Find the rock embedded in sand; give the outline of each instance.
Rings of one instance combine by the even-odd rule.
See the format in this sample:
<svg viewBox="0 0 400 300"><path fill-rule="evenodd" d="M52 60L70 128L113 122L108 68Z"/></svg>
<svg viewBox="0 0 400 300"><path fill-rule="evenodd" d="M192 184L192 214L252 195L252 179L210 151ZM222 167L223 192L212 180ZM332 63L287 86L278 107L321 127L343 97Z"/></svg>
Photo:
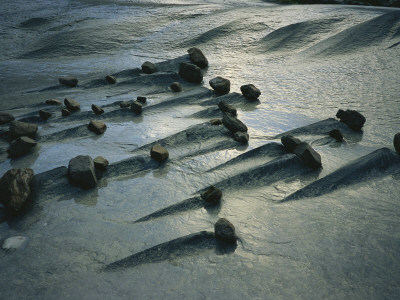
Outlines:
<svg viewBox="0 0 400 300"><path fill-rule="evenodd" d="M6 124L10 122L15 120L14 116L8 113L2 112L0 112L0 124Z"/></svg>
<svg viewBox="0 0 400 300"><path fill-rule="evenodd" d="M56 99L49 99L45 101L45 104L50 105L60 105L62 104L60 100Z"/></svg>
<svg viewBox="0 0 400 300"><path fill-rule="evenodd" d="M78 83L78 79L76 77L68 76L66 77L61 77L58 79L60 84L61 84L72 87L76 87Z"/></svg>
<svg viewBox="0 0 400 300"><path fill-rule="evenodd" d="M76 101L72 99L66 98L64 99L64 103L66 107L70 112L74 112L79 110L80 108L80 104Z"/></svg>
<svg viewBox="0 0 400 300"><path fill-rule="evenodd" d="M221 198L222 198L222 191L214 186L210 186L207 190L201 193L200 194L201 198L205 201L209 203L214 205L219 203Z"/></svg>
<svg viewBox="0 0 400 300"><path fill-rule="evenodd" d="M201 83L203 79L203 75L201 69L197 66L193 64L185 63L180 63L179 68L179 75L184 79L189 82L194 83Z"/></svg>
<svg viewBox="0 0 400 300"><path fill-rule="evenodd" d="M135 102L132 102L130 107L131 111L132 111L138 114L141 114L142 110L142 104L137 101L133 101Z"/></svg>
<svg viewBox="0 0 400 300"><path fill-rule="evenodd" d="M287 151L292 152L293 152L296 147L302 143L299 139L294 137L291 135L285 135L281 137L281 142Z"/></svg>
<svg viewBox="0 0 400 300"><path fill-rule="evenodd" d="M233 115L229 113L224 113L223 117L222 122L226 128L227 128L233 133L235 133L239 131L242 132L247 132L247 126L238 119Z"/></svg>
<svg viewBox="0 0 400 300"><path fill-rule="evenodd" d="M40 110L39 112L39 116L44 120L45 120L49 119L52 115L51 113L45 110Z"/></svg>
<svg viewBox="0 0 400 300"><path fill-rule="evenodd" d="M72 113L67 109L62 109L61 114L62 112L62 116L66 117L64 116L68 116Z"/></svg>
<svg viewBox="0 0 400 300"><path fill-rule="evenodd" d="M80 155L70 160L68 168L68 176L70 183L76 186L80 187L84 189L88 189L97 186L97 179L95 173L94 166L94 162L90 156L84 156Z"/></svg>
<svg viewBox="0 0 400 300"><path fill-rule="evenodd" d="M398 133L394 136L393 144L394 142L394 147L396 151L396 152L400 154L400 132Z"/></svg>
<svg viewBox="0 0 400 300"><path fill-rule="evenodd" d="M321 168L322 164L321 161L321 157L308 143L302 142L302 143L296 146L293 152L295 154L307 165L312 168L316 169Z"/></svg>
<svg viewBox="0 0 400 300"><path fill-rule="evenodd" d="M33 179L34 173L32 169L12 169L7 171L0 180L0 189L1 201L4 206L15 212L21 211L20 210L26 202L30 194L31 190L31 184Z"/></svg>
<svg viewBox="0 0 400 300"><path fill-rule="evenodd" d="M100 115L104 113L104 110L100 107L94 104L91 105L92 110L96 115Z"/></svg>
<svg viewBox="0 0 400 300"><path fill-rule="evenodd" d="M116 77L109 75L108 74L105 78L108 83L111 84L115 84L117 80Z"/></svg>
<svg viewBox="0 0 400 300"><path fill-rule="evenodd" d="M360 113L354 110L347 110L345 111L341 109L339 109L336 115L337 119L338 118L352 129L356 131L360 131L364 124L366 120L366 118Z"/></svg>
<svg viewBox="0 0 400 300"><path fill-rule="evenodd" d="M228 243L234 243L236 242L238 238L235 232L235 228L233 224L226 219L225 218L221 218L215 223L214 228L216 238Z"/></svg>
<svg viewBox="0 0 400 300"><path fill-rule="evenodd" d="M29 239L23 236L12 236L14 237L10 237L5 240L2 245L2 249L8 251L12 250L16 250L24 248L27 244L29 240Z"/></svg>
<svg viewBox="0 0 400 300"><path fill-rule="evenodd" d="M249 140L249 134L247 132L243 132L237 131L239 132L234 133L234 140L235 140L243 144L247 144Z"/></svg>
<svg viewBox="0 0 400 300"><path fill-rule="evenodd" d="M33 139L36 137L37 129L38 131L38 126L35 124L28 123L17 121L13 121L10 123L9 132L9 138L12 140L16 139L23 136L27 136Z"/></svg>
<svg viewBox="0 0 400 300"><path fill-rule="evenodd" d="M109 163L108 160L101 156L98 156L93 160L94 164L94 166L96 169L104 171L108 167Z"/></svg>
<svg viewBox="0 0 400 300"><path fill-rule="evenodd" d="M152 158L160 162L162 162L169 158L169 154L168 150L160 145L154 145L151 149L150 154Z"/></svg>
<svg viewBox="0 0 400 300"><path fill-rule="evenodd" d="M217 76L209 81L210 86L214 89L217 94L221 95L228 94L230 90L230 82L229 80L219 76Z"/></svg>
<svg viewBox="0 0 400 300"><path fill-rule="evenodd" d="M342 142L343 140L343 136L340 130L336 129L334 129L329 132L329 136L335 139L337 140L335 141Z"/></svg>
<svg viewBox="0 0 400 300"><path fill-rule="evenodd" d="M91 120L88 126L88 128L89 130L97 134L103 134L105 131L107 127L105 123L100 121L95 121Z"/></svg>
<svg viewBox="0 0 400 300"><path fill-rule="evenodd" d="M155 64L152 63L148 61L147 61L142 64L141 68L144 73L149 74L155 73L157 69Z"/></svg>
<svg viewBox="0 0 400 300"><path fill-rule="evenodd" d="M256 100L261 94L260 90L257 88L252 84L247 84L249 85L244 85L240 87L240 89L244 97L250 100Z"/></svg>
<svg viewBox="0 0 400 300"><path fill-rule="evenodd" d="M200 49L196 47L193 47L187 50L191 62L197 66L202 69L207 67L208 65L208 61L207 59Z"/></svg>
<svg viewBox="0 0 400 300"><path fill-rule="evenodd" d="M212 119L211 121L210 119L210 124L215 126L218 125L222 125L222 119Z"/></svg>
<svg viewBox="0 0 400 300"><path fill-rule="evenodd" d="M224 112L231 113L232 115L237 116L237 109L232 106L224 101L220 101L218 104L219 109Z"/></svg>
<svg viewBox="0 0 400 300"><path fill-rule="evenodd" d="M143 96L137 96L137 101L142 104L145 104L147 100L147 98Z"/></svg>
<svg viewBox="0 0 400 300"><path fill-rule="evenodd" d="M180 83L178 82L172 82L170 86L171 90L175 92L179 92L182 91L182 88Z"/></svg>
<svg viewBox="0 0 400 300"><path fill-rule="evenodd" d="M26 136L23 136L13 141L7 151L12 158L19 157L24 155L31 151L31 149L37 145L36 141Z"/></svg>

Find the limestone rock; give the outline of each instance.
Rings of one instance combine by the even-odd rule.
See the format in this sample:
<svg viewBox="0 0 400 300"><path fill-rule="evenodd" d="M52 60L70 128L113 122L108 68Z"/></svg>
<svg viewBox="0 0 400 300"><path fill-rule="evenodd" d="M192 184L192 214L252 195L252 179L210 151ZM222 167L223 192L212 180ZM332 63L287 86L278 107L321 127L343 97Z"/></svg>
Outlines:
<svg viewBox="0 0 400 300"><path fill-rule="evenodd" d="M49 99L45 101L45 104L50 105L60 105L62 104L60 100L56 99Z"/></svg>
<svg viewBox="0 0 400 300"><path fill-rule="evenodd" d="M10 123L9 132L9 137L12 141L13 140L19 137L26 136L27 136L33 139L36 135L38 128L38 126L34 124L17 121L13 121Z"/></svg>
<svg viewBox="0 0 400 300"><path fill-rule="evenodd" d="M97 134L101 134L104 133L107 127L105 123L100 121L90 121L89 126L88 124L88 129L93 132Z"/></svg>
<svg viewBox="0 0 400 300"><path fill-rule="evenodd" d="M222 191L219 189L213 186L210 186L208 189L200 194L202 199L207 202L214 205L219 203L221 198L222 198Z"/></svg>
<svg viewBox="0 0 400 300"><path fill-rule="evenodd" d="M109 75L108 74L105 78L108 83L111 84L115 84L117 80L116 77Z"/></svg>
<svg viewBox="0 0 400 300"><path fill-rule="evenodd" d="M394 140L393 141L396 152L400 154L400 132L398 133L394 136Z"/></svg>
<svg viewBox="0 0 400 300"><path fill-rule="evenodd" d="M104 110L100 107L94 104L92 104L91 109L92 107L92 111L97 115L100 115L104 113Z"/></svg>
<svg viewBox="0 0 400 300"><path fill-rule="evenodd" d="M76 101L72 99L66 98L64 99L64 103L66 107L70 112L74 112L79 110L80 108L80 104Z"/></svg>
<svg viewBox="0 0 400 300"><path fill-rule="evenodd" d="M39 111L39 115L42 119L46 120L49 119L52 115L51 113L45 110L41 110Z"/></svg>
<svg viewBox="0 0 400 300"><path fill-rule="evenodd" d="M80 155L70 160L68 168L68 175L70 183L76 186L80 187L84 189L88 189L97 186L97 179L95 173L93 159L89 156L84 156Z"/></svg>
<svg viewBox="0 0 400 300"><path fill-rule="evenodd" d="M179 75L184 79L189 82L194 83L201 83L203 79L203 75L201 69L197 66L193 64L185 63L181 63L179 67Z"/></svg>
<svg viewBox="0 0 400 300"><path fill-rule="evenodd" d="M222 122L226 128L227 128L233 133L235 133L239 131L243 132L247 132L247 126L239 120L233 115L229 113L224 113L223 117Z"/></svg>
<svg viewBox="0 0 400 300"><path fill-rule="evenodd" d="M13 141L7 151L12 158L18 157L22 156L30 151L31 151L32 148L36 146L37 142L34 140L26 136L23 136Z"/></svg>
<svg viewBox="0 0 400 300"><path fill-rule="evenodd" d="M222 119L212 119L211 121L210 119L210 124L215 126L218 125L222 125Z"/></svg>
<svg viewBox="0 0 400 300"><path fill-rule="evenodd" d="M132 102L130 107L131 111L132 111L138 114L141 114L142 110L142 104L137 101L133 101L135 102Z"/></svg>
<svg viewBox="0 0 400 300"><path fill-rule="evenodd" d="M221 95L228 94L230 90L230 82L229 80L219 76L214 78L209 81L210 86L215 90L217 94Z"/></svg>
<svg viewBox="0 0 400 300"><path fill-rule="evenodd" d="M234 140L235 140L243 144L247 144L249 140L249 134L246 132L241 132L239 131L234 133Z"/></svg>
<svg viewBox="0 0 400 300"><path fill-rule="evenodd" d="M97 156L93 161L94 163L94 167L99 170L102 170L105 171L109 164L108 160L101 156Z"/></svg>
<svg viewBox="0 0 400 300"><path fill-rule="evenodd" d="M142 104L145 104L147 100L147 98L143 96L137 96L137 101Z"/></svg>
<svg viewBox="0 0 400 300"><path fill-rule="evenodd" d="M235 116L237 116L237 112L236 108L235 108L229 104L224 101L220 101L218 105L219 109L224 112L230 113Z"/></svg>
<svg viewBox="0 0 400 300"><path fill-rule="evenodd" d="M288 152L293 152L296 147L297 146L302 143L299 139L294 137L291 135L285 135L281 137L281 142Z"/></svg>
<svg viewBox="0 0 400 300"><path fill-rule="evenodd" d="M340 130L336 129L334 129L329 132L329 136L335 139L339 142L342 142L343 140L343 136Z"/></svg>
<svg viewBox="0 0 400 300"><path fill-rule="evenodd" d="M250 100L256 100L261 94L260 90L257 88L252 84L247 84L249 85L244 85L240 88L242 93L244 97Z"/></svg>
<svg viewBox="0 0 400 300"><path fill-rule="evenodd" d="M14 116L8 113L2 112L0 112L0 124L5 124L15 120Z"/></svg>
<svg viewBox="0 0 400 300"><path fill-rule="evenodd" d="M161 162L169 158L169 153L167 149L159 145L154 145L151 149L150 154L152 158L160 162Z"/></svg>
<svg viewBox="0 0 400 300"><path fill-rule="evenodd" d="M199 48L193 47L187 50L189 57L193 64L194 64L200 68L202 69L207 67L208 65L208 61L207 59Z"/></svg>
<svg viewBox="0 0 400 300"><path fill-rule="evenodd" d="M316 169L321 168L322 164L320 155L308 144L303 142L296 146L293 152L295 154L307 165L312 168Z"/></svg>
<svg viewBox="0 0 400 300"><path fill-rule="evenodd" d="M8 238L3 242L2 249L8 251L12 250L16 250L25 248L28 243L29 239L27 237L21 236L14 236Z"/></svg>
<svg viewBox="0 0 400 300"><path fill-rule="evenodd" d="M68 116L72 113L67 109L62 109L61 113L62 111L62 116L66 117L64 116Z"/></svg>
<svg viewBox="0 0 400 300"><path fill-rule="evenodd" d="M61 84L72 87L76 87L78 83L78 79L75 77L68 76L66 77L61 77L58 79L60 84Z"/></svg>
<svg viewBox="0 0 400 300"><path fill-rule="evenodd" d="M151 74L155 72L156 72L156 66L152 63L148 61L147 61L143 63L141 67L143 72L147 74Z"/></svg>
<svg viewBox="0 0 400 300"><path fill-rule="evenodd" d="M354 110L346 110L346 111L339 109L336 115L337 119L338 118L352 129L356 131L360 131L364 124L366 120L366 118L360 113Z"/></svg>
<svg viewBox="0 0 400 300"><path fill-rule="evenodd" d="M180 83L178 82L175 82L171 83L170 87L172 91L177 92L183 91L182 90L182 88Z"/></svg>
<svg viewBox="0 0 400 300"><path fill-rule="evenodd" d="M225 218L221 218L215 223L214 228L216 238L229 243L236 243L236 242L238 238L235 232L235 228L233 224L226 219Z"/></svg>

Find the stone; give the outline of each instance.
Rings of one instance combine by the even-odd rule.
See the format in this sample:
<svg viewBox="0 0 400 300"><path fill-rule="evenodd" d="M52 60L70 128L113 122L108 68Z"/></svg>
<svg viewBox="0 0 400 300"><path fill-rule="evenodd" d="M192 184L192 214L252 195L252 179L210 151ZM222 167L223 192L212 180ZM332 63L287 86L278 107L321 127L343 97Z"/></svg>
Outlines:
<svg viewBox="0 0 400 300"><path fill-rule="evenodd" d="M235 140L243 144L247 144L249 140L249 134L247 132L243 132L237 131L239 132L234 133L234 140Z"/></svg>
<svg viewBox="0 0 400 300"><path fill-rule="evenodd" d="M287 151L292 152L293 152L296 147L297 146L302 143L299 139L294 137L291 135L285 135L281 137L281 142Z"/></svg>
<svg viewBox="0 0 400 300"><path fill-rule="evenodd" d="M339 109L336 115L337 119L338 118L352 129L356 131L360 131L364 124L366 120L366 118L360 113L354 110L347 110L345 111L341 109Z"/></svg>
<svg viewBox="0 0 400 300"><path fill-rule="evenodd" d="M91 105L92 110L96 115L100 115L104 113L104 110L100 107L94 104Z"/></svg>
<svg viewBox="0 0 400 300"><path fill-rule="evenodd" d="M19 157L24 155L31 151L31 149L37 145L36 141L26 136L22 136L24 137L20 137L12 142L10 146L7 150L7 151L12 158Z"/></svg>
<svg viewBox="0 0 400 300"><path fill-rule="evenodd" d="M14 116L8 113L2 112L0 112L0 124L6 124L10 122L15 120Z"/></svg>
<svg viewBox="0 0 400 300"><path fill-rule="evenodd" d="M205 201L209 203L214 205L219 203L221 198L222 198L222 191L219 189L213 186L210 186L207 190L201 193L200 194L201 198Z"/></svg>
<svg viewBox="0 0 400 300"><path fill-rule="evenodd" d="M235 133L239 131L243 132L247 132L247 126L239 120L233 115L229 113L224 113L222 121L223 125L227 128L233 133Z"/></svg>
<svg viewBox="0 0 400 300"><path fill-rule="evenodd" d="M9 138L12 140L19 138L17 137L27 136L33 139L36 137L37 129L38 131L38 126L34 124L17 121L13 121L10 123L9 132Z"/></svg>
<svg viewBox="0 0 400 300"><path fill-rule="evenodd" d="M172 91L177 92L183 91L182 90L182 88L180 83L178 82L175 82L171 83L170 87Z"/></svg>
<svg viewBox="0 0 400 300"><path fill-rule="evenodd" d="M9 209L14 212L20 211L23 206L26 202L30 194L31 190L31 184L33 179L34 173L32 169L11 169L6 172L0 180L0 189L1 201L3 205Z"/></svg>
<svg viewBox="0 0 400 300"><path fill-rule="evenodd" d="M316 169L321 168L322 164L320 155L307 143L303 142L296 146L293 152L295 154L307 165L312 168Z"/></svg>
<svg viewBox="0 0 400 300"><path fill-rule="evenodd" d="M235 228L233 224L226 219L225 218L221 218L215 223L214 227L215 235L216 238L228 243L235 243L239 239L238 238L235 232Z"/></svg>
<svg viewBox="0 0 400 300"><path fill-rule="evenodd" d="M90 121L89 126L88 124L88 129L93 132L97 134L103 134L105 131L107 127L105 123L100 121Z"/></svg>
<svg viewBox="0 0 400 300"><path fill-rule="evenodd" d="M72 99L66 98L64 99L64 103L66 107L70 112L74 112L79 110L80 108L80 104L76 101Z"/></svg>
<svg viewBox="0 0 400 300"><path fill-rule="evenodd" d="M60 100L56 99L49 99L45 101L45 104L50 105L60 105L62 104Z"/></svg>
<svg viewBox="0 0 400 300"><path fill-rule="evenodd" d="M329 132L329 136L335 139L337 140L335 141L342 142L343 140L343 136L340 130L336 129L334 129Z"/></svg>
<svg viewBox="0 0 400 300"><path fill-rule="evenodd" d="M49 119L52 115L51 113L45 110L41 110L39 111L39 115L42 119L46 120Z"/></svg>
<svg viewBox="0 0 400 300"><path fill-rule="evenodd" d="M131 106L131 102L129 101L124 101L120 103L120 107L122 108L126 108Z"/></svg>
<svg viewBox="0 0 400 300"><path fill-rule="evenodd" d="M109 163L108 160L101 156L98 156L93 160L94 164L94 166L96 169L104 171L108 167Z"/></svg>
<svg viewBox="0 0 400 300"><path fill-rule="evenodd" d="M61 77L58 79L60 84L61 84L72 87L76 87L78 83L78 79L75 77L68 76L66 77Z"/></svg>
<svg viewBox="0 0 400 300"><path fill-rule="evenodd" d="M224 101L220 101L218 105L218 106L221 111L230 113L235 116L237 116L237 112L236 108L235 108L229 104Z"/></svg>
<svg viewBox="0 0 400 300"><path fill-rule="evenodd" d="M61 114L62 112L62 116L66 117L64 116L68 116L72 113L67 109L62 109Z"/></svg>
<svg viewBox="0 0 400 300"><path fill-rule="evenodd" d="M80 155L70 160L68 168L68 176L70 183L81 188L85 189L94 188L97 184L97 179L95 173L94 167L94 163L91 157L87 156Z"/></svg>
<svg viewBox="0 0 400 300"><path fill-rule="evenodd" d="M394 136L393 144L394 142L394 147L396 151L396 152L400 154L400 132L398 133Z"/></svg>
<svg viewBox="0 0 400 300"><path fill-rule="evenodd" d="M240 89L244 97L250 100L256 100L261 94L260 90L257 88L252 84L247 84L249 85L244 85L240 87Z"/></svg>
<svg viewBox="0 0 400 300"><path fill-rule="evenodd" d="M229 80L219 76L214 78L209 81L210 86L214 89L217 94L221 95L228 94L230 90L230 82Z"/></svg>
<svg viewBox="0 0 400 300"><path fill-rule="evenodd" d="M202 69L207 67L208 65L208 61L207 59L199 48L193 47L187 50L191 62L197 66Z"/></svg>
<svg viewBox="0 0 400 300"><path fill-rule="evenodd" d="M137 96L137 101L142 104L145 104L147 100L147 98L143 96Z"/></svg>
<svg viewBox="0 0 400 300"><path fill-rule="evenodd" d="M156 68L155 64L152 63L148 61L147 61L143 63L141 67L142 71L147 74L151 74L155 72L156 72L157 68Z"/></svg>
<svg viewBox="0 0 400 300"><path fill-rule="evenodd" d="M27 237L21 236L12 236L14 237L10 237L5 240L2 245L2 249L8 251L12 250L16 250L25 248L28 243L29 239Z"/></svg>
<svg viewBox="0 0 400 300"><path fill-rule="evenodd" d="M179 75L184 79L189 82L194 83L201 83L203 79L203 75L201 69L195 65L193 64L185 63L181 63L179 67Z"/></svg>
<svg viewBox="0 0 400 300"><path fill-rule="evenodd" d="M131 111L132 111L138 114L141 114L142 110L142 104L136 101L132 102L130 107Z"/></svg>
<svg viewBox="0 0 400 300"><path fill-rule="evenodd" d="M109 75L108 74L105 78L108 83L111 84L115 84L117 80L116 77Z"/></svg>
<svg viewBox="0 0 400 300"><path fill-rule="evenodd" d="M169 153L167 149L159 145L154 145L151 149L150 154L152 158L160 162L162 162L167 159L169 158Z"/></svg>
<svg viewBox="0 0 400 300"><path fill-rule="evenodd" d="M215 126L220 125L222 125L222 119L212 119L211 121L210 119L210 124Z"/></svg>

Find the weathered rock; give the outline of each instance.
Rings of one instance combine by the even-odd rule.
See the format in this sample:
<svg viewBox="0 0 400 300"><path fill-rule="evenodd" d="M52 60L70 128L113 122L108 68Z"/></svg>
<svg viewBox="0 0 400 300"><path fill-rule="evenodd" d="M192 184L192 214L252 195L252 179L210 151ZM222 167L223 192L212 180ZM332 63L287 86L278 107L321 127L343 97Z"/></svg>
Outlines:
<svg viewBox="0 0 400 300"><path fill-rule="evenodd" d="M175 82L171 83L170 87L172 91L177 92L183 91L182 90L182 88L180 83L178 82Z"/></svg>
<svg viewBox="0 0 400 300"><path fill-rule="evenodd" d="M167 149L159 145L154 145L151 149L150 154L152 158L160 162L161 162L169 158L169 153Z"/></svg>
<svg viewBox="0 0 400 300"><path fill-rule="evenodd" d="M221 95L228 94L230 90L230 82L229 80L219 76L214 78L209 81L210 86L214 89L217 94Z"/></svg>
<svg viewBox="0 0 400 300"><path fill-rule="evenodd" d="M195 65L193 64L185 63L181 63L179 67L179 75L184 79L189 82L194 83L201 83L203 79L203 75L201 69Z"/></svg>
<svg viewBox="0 0 400 300"><path fill-rule="evenodd" d="M74 112L79 110L80 108L80 104L76 101L72 99L66 98L64 99L64 103L66 107L70 112Z"/></svg>
<svg viewBox="0 0 400 300"><path fill-rule="evenodd" d="M236 242L238 238L235 232L235 228L233 224L226 219L225 218L221 218L215 223L214 228L216 238L229 243L234 243Z"/></svg>
<svg viewBox="0 0 400 300"><path fill-rule="evenodd" d="M116 77L109 75L108 74L105 78L108 83L111 84L115 84L117 80Z"/></svg>
<svg viewBox="0 0 400 300"><path fill-rule="evenodd" d="M322 164L320 155L308 144L303 142L296 146L293 152L295 154L307 165L312 168L316 169L321 168Z"/></svg>
<svg viewBox="0 0 400 300"><path fill-rule="evenodd" d="M15 120L14 116L8 113L2 112L0 112L0 124L5 124Z"/></svg>
<svg viewBox="0 0 400 300"><path fill-rule="evenodd" d="M130 107L131 111L132 111L138 114L141 114L142 110L142 104L137 101L133 101L135 102L132 102Z"/></svg>
<svg viewBox="0 0 400 300"><path fill-rule="evenodd" d="M38 126L34 124L17 121L13 121L10 123L9 132L9 137L12 141L13 140L19 137L26 136L30 137L31 138L35 138L38 128Z"/></svg>
<svg viewBox="0 0 400 300"><path fill-rule="evenodd" d="M101 156L97 156L93 161L94 163L94 167L99 170L102 170L105 171L109 164L108 160Z"/></svg>
<svg viewBox="0 0 400 300"><path fill-rule="evenodd" d="M260 90L257 88L252 84L247 84L249 85L244 85L240 88L242 93L244 97L250 100L256 100L261 94Z"/></svg>
<svg viewBox="0 0 400 300"><path fill-rule="evenodd" d="M400 132L398 133L394 136L393 144L394 142L394 147L396 151L396 152L400 154Z"/></svg>
<svg viewBox="0 0 400 300"><path fill-rule="evenodd" d="M143 96L137 96L137 101L142 104L145 104L147 100L147 98Z"/></svg>
<svg viewBox="0 0 400 300"><path fill-rule="evenodd" d="M219 109L224 112L230 113L235 116L237 116L237 112L236 108L235 108L229 104L224 101L220 101L218 105Z"/></svg>
<svg viewBox="0 0 400 300"><path fill-rule="evenodd" d="M90 121L89 126L88 124L88 129L93 132L97 134L101 134L104 133L107 127L105 123L100 121Z"/></svg>
<svg viewBox="0 0 400 300"><path fill-rule="evenodd" d="M52 115L51 113L45 110L41 110L39 111L39 115L42 119L46 120L49 119Z"/></svg>
<svg viewBox="0 0 400 300"><path fill-rule="evenodd" d="M27 245L29 240L27 237L21 236L15 236L7 238L3 243L2 248L2 249L7 251L14 250L23 249Z"/></svg>
<svg viewBox="0 0 400 300"><path fill-rule="evenodd" d="M131 106L131 102L129 101L123 101L125 102L121 102L120 105L121 108L126 108Z"/></svg>
<svg viewBox="0 0 400 300"><path fill-rule="evenodd" d="M360 131L363 126L366 120L366 118L360 113L354 110L346 110L346 111L339 109L336 115L337 119L338 118L352 129L356 131Z"/></svg>
<svg viewBox="0 0 400 300"><path fill-rule="evenodd" d="M217 125L221 125L222 123L222 119L212 119L211 121L210 119L210 124L216 126Z"/></svg>
<svg viewBox="0 0 400 300"><path fill-rule="evenodd" d="M92 111L97 115L100 115L104 113L104 110L100 107L94 104L92 104L91 109L92 107Z"/></svg>
<svg viewBox="0 0 400 300"><path fill-rule="evenodd" d="M334 129L329 132L329 136L335 139L339 142L342 142L343 140L343 136L340 130L336 129Z"/></svg>
<svg viewBox="0 0 400 300"><path fill-rule="evenodd" d="M281 142L286 149L287 151L292 152L294 151L295 147L302 143L299 139L294 137L291 135L285 135L281 137Z"/></svg>
<svg viewBox="0 0 400 300"><path fill-rule="evenodd" d="M60 100L56 99L49 99L45 101L45 104L50 105L60 105L62 104Z"/></svg>
<svg viewBox="0 0 400 300"><path fill-rule="evenodd" d="M89 156L84 156L80 155L70 160L68 168L68 175L70 183L76 186L80 187L84 189L88 189L97 186L97 179L95 173L93 159Z"/></svg>
<svg viewBox="0 0 400 300"><path fill-rule="evenodd" d="M247 132L247 126L239 120L233 115L229 113L224 113L223 117L222 122L226 128L227 128L233 133L235 133L239 131L243 132Z"/></svg>
<svg viewBox="0 0 400 300"><path fill-rule="evenodd" d="M221 198L222 198L222 191L219 189L213 186L210 186L208 189L200 194L201 198L205 201L211 204L215 204L214 205L219 203Z"/></svg>
<svg viewBox="0 0 400 300"><path fill-rule="evenodd" d="M36 146L37 142L34 140L26 136L23 136L13 141L7 151L12 158L23 156L23 155L28 153L32 148Z"/></svg>
<svg viewBox="0 0 400 300"><path fill-rule="evenodd" d="M206 68L208 65L208 61L207 59L199 48L193 47L187 50L189 57L193 64L194 64L200 68Z"/></svg>
<svg viewBox="0 0 400 300"><path fill-rule="evenodd" d="M76 87L78 83L78 79L75 77L67 76L69 77L61 77L58 79L60 84L61 84L72 87Z"/></svg>
<svg viewBox="0 0 400 300"><path fill-rule="evenodd" d="M21 209L26 202L30 194L31 190L30 186L33 179L34 173L32 169L12 169L7 171L0 180L0 198L3 205L12 211L17 212Z"/></svg>
<svg viewBox="0 0 400 300"><path fill-rule="evenodd" d="M141 67L143 72L147 74L151 74L155 72L157 68L156 68L155 64L152 63L148 61L147 61L143 63Z"/></svg>
<svg viewBox="0 0 400 300"><path fill-rule="evenodd" d="M66 117L64 116L68 116L72 113L67 109L62 109L61 113L62 111L62 116Z"/></svg>
<svg viewBox="0 0 400 300"><path fill-rule="evenodd" d="M246 144L248 143L249 139L249 134L247 132L243 132L237 131L239 132L234 133L234 140L235 140L241 143Z"/></svg>

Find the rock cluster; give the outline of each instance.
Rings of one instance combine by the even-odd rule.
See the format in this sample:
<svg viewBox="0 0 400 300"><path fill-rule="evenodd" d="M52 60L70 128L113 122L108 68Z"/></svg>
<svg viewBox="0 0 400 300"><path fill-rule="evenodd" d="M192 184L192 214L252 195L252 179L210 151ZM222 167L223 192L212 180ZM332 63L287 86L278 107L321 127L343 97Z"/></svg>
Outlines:
<svg viewBox="0 0 400 300"><path fill-rule="evenodd" d="M290 135L285 135L281 137L281 141L284 146L289 152L293 152L295 154L307 165L312 168L317 169L322 167L321 158L320 156L308 143L302 142L298 139Z"/></svg>
<svg viewBox="0 0 400 300"><path fill-rule="evenodd" d="M155 145L151 148L150 155L151 157L156 160L160 162L162 162L169 158L169 154L168 150L160 145Z"/></svg>
<svg viewBox="0 0 400 300"><path fill-rule="evenodd" d="M36 137L37 129L38 131L38 126L34 124L17 121L13 121L10 123L9 132L9 138L12 140L16 139L20 137L25 136L29 137L33 139Z"/></svg>
<svg viewBox="0 0 400 300"><path fill-rule="evenodd" d="M155 64L152 63L148 61L147 61L142 64L141 68L144 73L149 74L155 73L157 69Z"/></svg>
<svg viewBox="0 0 400 300"><path fill-rule="evenodd" d="M352 129L356 131L360 131L364 124L366 120L366 118L360 113L354 110L346 110L346 111L339 109L336 115L337 119L338 118Z"/></svg>
<svg viewBox="0 0 400 300"><path fill-rule="evenodd" d="M67 76L69 77L61 77L58 79L59 83L64 85L72 87L76 87L78 84L78 79L75 77Z"/></svg>
<svg viewBox="0 0 400 300"><path fill-rule="evenodd" d="M88 124L88 129L93 132L97 134L103 134L105 131L107 127L105 123L100 121L90 121L89 126Z"/></svg>
<svg viewBox="0 0 400 300"><path fill-rule="evenodd" d="M7 150L11 158L19 157L24 155L31 151L32 148L36 146L37 142L34 140L26 136L22 136L12 142L10 146Z"/></svg>
<svg viewBox="0 0 400 300"><path fill-rule="evenodd" d="M215 223L214 228L215 236L216 238L228 243L237 243L235 242L239 239L238 238L235 232L235 226L225 218L221 218Z"/></svg>
<svg viewBox="0 0 400 300"><path fill-rule="evenodd" d="M0 112L0 125L2 124L6 124L10 122L15 120L14 116L8 113L2 112Z"/></svg>
<svg viewBox="0 0 400 300"><path fill-rule="evenodd" d="M207 59L200 49L195 47L193 47L187 50L191 62L197 66L202 69L207 67L208 65L208 61Z"/></svg>
<svg viewBox="0 0 400 300"><path fill-rule="evenodd" d="M76 186L80 187L84 189L88 189L97 186L97 179L95 173L94 166L94 162L90 156L84 156L80 155L70 160L68 168L68 176L70 183Z"/></svg>
<svg viewBox="0 0 400 300"><path fill-rule="evenodd" d="M203 75L201 69L197 66L193 64L187 63L181 63L179 67L179 75L184 79L189 82L194 83L201 83L203 79Z"/></svg>
<svg viewBox="0 0 400 300"><path fill-rule="evenodd" d="M210 86L214 89L217 94L220 95L228 94L230 90L230 82L229 80L219 76L214 78L209 81Z"/></svg>
<svg viewBox="0 0 400 300"><path fill-rule="evenodd" d="M256 100L261 94L260 90L257 88L252 84L247 84L249 85L244 85L240 87L241 93L242 91L243 96L249 100Z"/></svg>
<svg viewBox="0 0 400 300"><path fill-rule="evenodd" d="M215 204L214 205L219 203L221 198L222 198L222 191L214 186L210 186L207 190L201 193L200 194L201 198L205 201L211 204Z"/></svg>

